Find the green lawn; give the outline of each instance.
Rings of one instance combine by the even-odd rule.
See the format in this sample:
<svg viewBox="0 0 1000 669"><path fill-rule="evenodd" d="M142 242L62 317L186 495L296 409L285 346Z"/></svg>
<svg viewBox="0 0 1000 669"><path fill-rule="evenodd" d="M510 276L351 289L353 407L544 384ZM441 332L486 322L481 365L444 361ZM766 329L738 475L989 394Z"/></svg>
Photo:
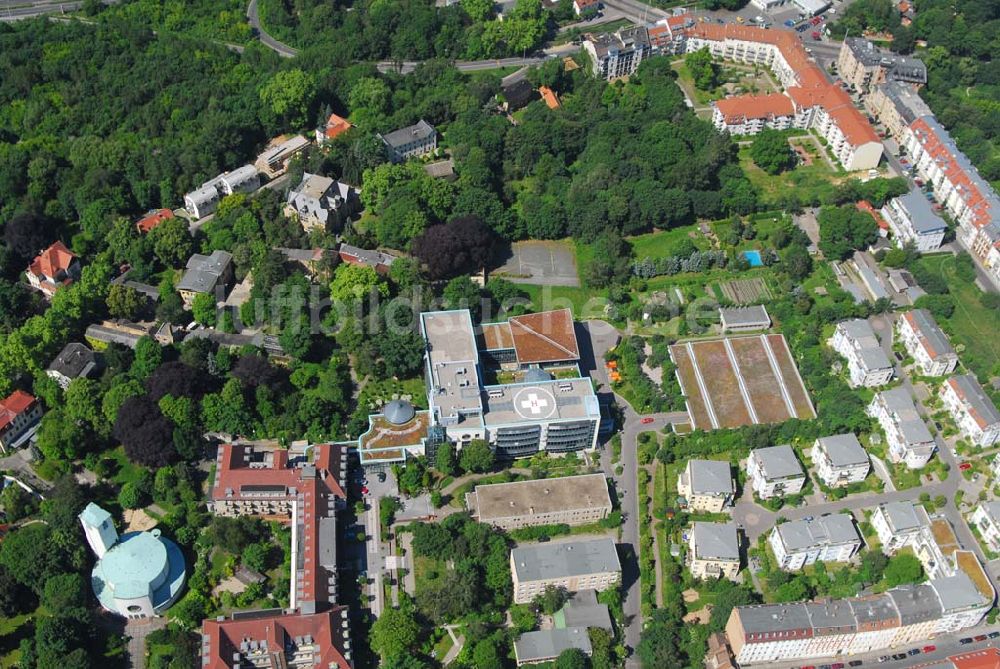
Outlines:
<svg viewBox="0 0 1000 669"><path fill-rule="evenodd" d="M689 225L668 230L650 233L629 237L628 240L632 245L636 259L646 258L655 259L676 255L687 246L689 241L699 250L706 250L710 248L710 243L699 230L697 225ZM578 249L578 263L580 258L580 254Z"/></svg>
<svg viewBox="0 0 1000 669"><path fill-rule="evenodd" d="M951 254L924 255L918 262L927 270L941 277L947 283L956 306L953 315L945 321L939 319L939 323L949 335L963 364L982 380L1000 373L1000 342L996 338L996 333L1000 331L1000 311L984 307L981 300L983 294L975 284L961 280L955 275L955 260Z"/></svg>
<svg viewBox="0 0 1000 669"><path fill-rule="evenodd" d="M815 147L811 142L803 145L815 155L811 165L798 167L778 175L769 175L757 166L750 156L750 146L742 146L739 150L740 164L749 179L762 194L766 203L773 203L786 191L793 190L798 194L800 201L808 203L832 195L836 185L845 175L831 170L829 166L816 151Z"/></svg>

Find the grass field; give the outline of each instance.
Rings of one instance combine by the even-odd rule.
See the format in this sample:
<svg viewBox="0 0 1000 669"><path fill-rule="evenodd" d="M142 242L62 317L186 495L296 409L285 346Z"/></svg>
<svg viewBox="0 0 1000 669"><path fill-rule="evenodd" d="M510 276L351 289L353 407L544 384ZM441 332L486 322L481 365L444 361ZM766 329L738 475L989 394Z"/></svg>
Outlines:
<svg viewBox="0 0 1000 669"><path fill-rule="evenodd" d="M739 150L740 165L751 182L762 194L765 202L773 204L785 191L794 190L798 195L800 201L808 203L832 194L839 179L837 174L817 153L812 164L807 166L801 166L778 175L769 175L756 165L750 156L750 146L742 146ZM815 152L815 147L811 143L803 145Z"/></svg>
<svg viewBox="0 0 1000 669"><path fill-rule="evenodd" d="M636 259L648 258L655 259L677 255L685 250L689 243L693 244L697 250L708 250L711 245L695 224L667 230L639 235L626 238L632 245ZM578 251L578 263L581 258Z"/></svg>
<svg viewBox="0 0 1000 669"><path fill-rule="evenodd" d="M941 326L949 334L963 364L982 379L1000 374L1000 342L996 338L996 333L1000 331L1000 311L985 307L980 300L983 294L977 286L957 278L954 257L949 254L935 254L922 257L919 262L925 269L939 276L947 283L956 305L953 315L947 320L938 319Z"/></svg>

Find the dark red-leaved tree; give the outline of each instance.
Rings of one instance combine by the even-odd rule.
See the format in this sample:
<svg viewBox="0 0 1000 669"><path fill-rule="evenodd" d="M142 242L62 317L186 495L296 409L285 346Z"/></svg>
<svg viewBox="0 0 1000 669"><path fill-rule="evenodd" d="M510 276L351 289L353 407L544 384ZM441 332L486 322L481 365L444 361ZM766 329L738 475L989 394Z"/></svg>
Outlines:
<svg viewBox="0 0 1000 669"><path fill-rule="evenodd" d="M113 429L113 436L123 444L126 456L134 463L156 468L170 464L178 459L178 454L172 442L173 428L171 421L162 414L158 406L150 400L148 396L140 396L127 399L119 409Z"/></svg>
<svg viewBox="0 0 1000 669"><path fill-rule="evenodd" d="M413 254L420 260L430 278L436 280L477 272L492 258L496 238L494 232L476 216L463 216L453 219L445 224L430 226L418 237L413 240L412 247Z"/></svg>

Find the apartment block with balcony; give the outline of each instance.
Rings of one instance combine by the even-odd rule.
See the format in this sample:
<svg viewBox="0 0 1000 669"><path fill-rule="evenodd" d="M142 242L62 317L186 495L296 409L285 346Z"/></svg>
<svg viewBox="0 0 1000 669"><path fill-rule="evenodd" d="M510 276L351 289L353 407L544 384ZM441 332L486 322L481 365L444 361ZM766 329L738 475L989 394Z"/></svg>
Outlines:
<svg viewBox="0 0 1000 669"><path fill-rule="evenodd" d="M941 396L945 406L951 414L962 434L980 448L992 446L1000 440L1000 413L973 374L966 374L951 377L943 384Z"/></svg>
<svg viewBox="0 0 1000 669"><path fill-rule="evenodd" d="M846 359L851 387L876 387L887 384L894 376L894 367L882 347L869 322L861 318L839 322L830 341L831 347Z"/></svg>
<svg viewBox="0 0 1000 669"><path fill-rule="evenodd" d="M918 469L926 465L936 449L936 445L911 396L905 388L901 387L877 393L867 408L867 413L878 421L884 432L888 445L889 459L895 463L904 463L909 469Z"/></svg>
<svg viewBox="0 0 1000 669"><path fill-rule="evenodd" d="M927 83L927 70L925 64L919 59L902 56L880 48L866 39L857 37L846 37L838 57L838 73L841 79L854 87L857 91L866 92L876 85L889 81L906 84L916 89Z"/></svg>
<svg viewBox="0 0 1000 669"><path fill-rule="evenodd" d="M23 444L33 428L37 425L43 414L41 403L32 395L21 390L16 390L0 402L0 452L5 453Z"/></svg>
<svg viewBox="0 0 1000 669"><path fill-rule="evenodd" d="M816 468L817 475L824 484L830 487L839 487L862 482L866 479L871 469L869 456L853 433L846 433L817 439L812 450L812 460Z"/></svg>
<svg viewBox="0 0 1000 669"><path fill-rule="evenodd" d="M930 312L925 309L915 309L902 314L897 321L896 330L899 337L908 352L914 359L924 376L941 376L951 373L958 363L958 357L948 338L938 325Z"/></svg>
<svg viewBox="0 0 1000 669"><path fill-rule="evenodd" d="M992 552L1000 554L1000 500L980 502L970 517L970 522L978 531L983 541Z"/></svg>
<svg viewBox="0 0 1000 669"><path fill-rule="evenodd" d="M717 578L737 579L741 563L739 531L735 523L694 522L691 535L688 565L693 576L698 579Z"/></svg>
<svg viewBox="0 0 1000 669"><path fill-rule="evenodd" d="M729 461L724 461L692 459L688 461L678 478L678 495L682 497L688 509L697 512L719 513L733 504L735 493L735 486Z"/></svg>
<svg viewBox="0 0 1000 669"><path fill-rule="evenodd" d="M903 196L890 199L880 211L888 223L896 246L900 248L911 244L919 252L928 252L937 250L943 242L947 227L945 221L935 214L923 193L915 189Z"/></svg>
<svg viewBox="0 0 1000 669"><path fill-rule="evenodd" d="M864 544L851 514L833 514L810 520L802 519L776 525L770 534L768 540L780 568L787 571L797 571L818 561L825 562L845 562L850 560Z"/></svg>
<svg viewBox="0 0 1000 669"><path fill-rule="evenodd" d="M634 73L642 61L653 54L647 29L644 25L620 29L613 33L605 33L597 35L588 34L583 42L584 49L590 57L594 75L607 80L617 79Z"/></svg>
<svg viewBox="0 0 1000 669"><path fill-rule="evenodd" d="M755 493L761 499L800 494L806 480L806 474L790 444L751 450L747 462L747 475Z"/></svg>

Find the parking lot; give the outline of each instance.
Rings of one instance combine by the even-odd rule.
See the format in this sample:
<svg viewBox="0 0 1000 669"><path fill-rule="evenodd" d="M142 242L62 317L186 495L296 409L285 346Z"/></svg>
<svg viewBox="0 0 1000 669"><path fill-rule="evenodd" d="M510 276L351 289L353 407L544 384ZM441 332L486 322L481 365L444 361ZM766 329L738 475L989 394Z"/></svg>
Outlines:
<svg viewBox="0 0 1000 669"><path fill-rule="evenodd" d="M529 283L538 285L578 287L580 283L577 271L575 254L573 249L568 243L560 241L526 241L513 243L508 251L499 257L500 266L490 273L494 276L503 277L515 283Z"/></svg>

